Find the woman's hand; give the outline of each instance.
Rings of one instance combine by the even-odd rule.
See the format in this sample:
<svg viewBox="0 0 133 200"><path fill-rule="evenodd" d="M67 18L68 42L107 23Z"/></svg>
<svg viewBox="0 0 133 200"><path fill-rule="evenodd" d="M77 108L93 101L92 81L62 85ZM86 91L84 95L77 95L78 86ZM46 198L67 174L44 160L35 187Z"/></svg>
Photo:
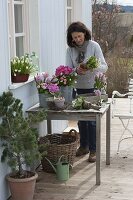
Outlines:
<svg viewBox="0 0 133 200"><path fill-rule="evenodd" d="M77 74L82 75L86 74L86 70L87 71L89 70L84 67L82 67L83 65L82 66L80 65L78 66L77 66L76 70Z"/></svg>

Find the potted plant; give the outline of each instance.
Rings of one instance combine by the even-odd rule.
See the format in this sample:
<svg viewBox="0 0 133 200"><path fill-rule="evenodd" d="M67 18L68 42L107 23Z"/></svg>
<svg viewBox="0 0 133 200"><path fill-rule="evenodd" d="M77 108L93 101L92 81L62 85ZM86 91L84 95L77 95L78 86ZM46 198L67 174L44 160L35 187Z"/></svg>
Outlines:
<svg viewBox="0 0 133 200"><path fill-rule="evenodd" d="M64 97L55 97L54 100L55 106L58 108L63 108L64 107L65 99Z"/></svg>
<svg viewBox="0 0 133 200"><path fill-rule="evenodd" d="M13 83L15 83L26 82L28 79L30 74L31 74L36 71L38 66L34 64L33 59L34 58L36 57L36 53L35 55L34 51L31 55L27 53L23 56L19 57L15 57L11 59L11 79Z"/></svg>
<svg viewBox="0 0 133 200"><path fill-rule="evenodd" d="M106 94L107 79L105 75L106 74L104 74L100 72L96 73L95 77L95 81L94 86L95 90L100 90L101 94Z"/></svg>
<svg viewBox="0 0 133 200"><path fill-rule="evenodd" d="M60 65L60 66L56 68L55 74L55 78L59 87L60 87L60 90L61 96L65 98L65 102L68 103L70 103L72 100L72 91L77 78L77 74L74 69L68 66Z"/></svg>
<svg viewBox="0 0 133 200"><path fill-rule="evenodd" d="M45 119L45 112L40 112L35 115L31 114L25 117L22 109L22 104L20 100L13 97L13 94L10 92L4 92L0 97L0 135L1 143L3 151L1 157L1 162L6 162L11 168L11 173L5 177L8 180L11 193L13 200L32 200L33 198L35 183L38 176L35 171L30 171L30 167L34 161L40 159L40 154L38 148L38 133L37 129L32 127L33 124Z"/></svg>
<svg viewBox="0 0 133 200"><path fill-rule="evenodd" d="M87 69L92 70L98 67L100 63L100 60L98 59L94 56L90 56L87 60L87 62L85 63L81 63L80 66L82 68L85 70L89 70Z"/></svg>
<svg viewBox="0 0 133 200"><path fill-rule="evenodd" d="M105 74L104 74L100 72L98 72L97 74L96 72L95 79L94 88L95 88L94 92L98 99L99 106L100 105L101 105L103 101L105 101L108 97L108 95L106 93L107 82L107 78L106 78Z"/></svg>
<svg viewBox="0 0 133 200"><path fill-rule="evenodd" d="M44 72L40 73L36 73L38 74L34 77L36 83L37 91L38 89L39 98L40 106L45 108L49 107L47 105L47 100L50 101L50 100L52 101L54 100L54 96L56 96L56 98L59 94L59 87L55 80L55 78L50 76L48 73Z"/></svg>

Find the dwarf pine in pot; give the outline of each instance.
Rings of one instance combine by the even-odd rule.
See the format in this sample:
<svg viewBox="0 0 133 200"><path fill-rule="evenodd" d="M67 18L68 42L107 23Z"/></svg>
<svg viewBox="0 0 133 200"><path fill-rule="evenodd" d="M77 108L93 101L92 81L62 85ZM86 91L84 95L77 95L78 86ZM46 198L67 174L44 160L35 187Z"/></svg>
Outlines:
<svg viewBox="0 0 133 200"><path fill-rule="evenodd" d="M32 175L32 173L28 173L23 169L24 165L28 166L32 165L33 161L34 161L40 158L40 154L38 148L38 133L37 129L32 127L32 124L34 124L41 121L46 118L46 113L44 112L45 111L36 113L36 115L32 114L30 114L26 117L25 117L22 109L23 105L19 99L14 98L12 93L10 92L3 92L3 93L0 97L0 137L2 145L3 150L1 158L1 161L4 162L6 161L7 163L11 168L13 172L13 176L16 178L25 178Z"/></svg>

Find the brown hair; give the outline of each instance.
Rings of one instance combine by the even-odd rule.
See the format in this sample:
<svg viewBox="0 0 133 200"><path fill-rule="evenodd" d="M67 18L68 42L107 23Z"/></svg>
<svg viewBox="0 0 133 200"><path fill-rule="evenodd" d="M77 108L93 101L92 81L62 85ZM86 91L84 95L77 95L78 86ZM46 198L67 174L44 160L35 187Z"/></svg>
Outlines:
<svg viewBox="0 0 133 200"><path fill-rule="evenodd" d="M81 32L85 34L85 40L91 40L91 33L89 29L81 22L75 22L71 23L67 30L67 43L69 47L74 47L72 36L72 33L75 32Z"/></svg>

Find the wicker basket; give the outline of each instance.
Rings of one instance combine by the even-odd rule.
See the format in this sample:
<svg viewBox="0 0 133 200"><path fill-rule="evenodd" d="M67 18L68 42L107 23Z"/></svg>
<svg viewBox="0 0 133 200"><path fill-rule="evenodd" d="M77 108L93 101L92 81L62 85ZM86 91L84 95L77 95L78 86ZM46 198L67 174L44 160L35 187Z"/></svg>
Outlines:
<svg viewBox="0 0 133 200"><path fill-rule="evenodd" d="M69 164L73 165L75 156L76 156L76 152L78 140L77 133L75 129L71 129L69 133L57 134L50 134L40 138L39 143L42 147L42 143L43 144L48 147L46 149L47 153L46 157L55 165L58 161L62 154L63 155L65 156L63 157L65 161L69 162ZM54 172L53 169L49 163L45 158L45 156L44 155L41 161L42 167L45 172L53 173Z"/></svg>

